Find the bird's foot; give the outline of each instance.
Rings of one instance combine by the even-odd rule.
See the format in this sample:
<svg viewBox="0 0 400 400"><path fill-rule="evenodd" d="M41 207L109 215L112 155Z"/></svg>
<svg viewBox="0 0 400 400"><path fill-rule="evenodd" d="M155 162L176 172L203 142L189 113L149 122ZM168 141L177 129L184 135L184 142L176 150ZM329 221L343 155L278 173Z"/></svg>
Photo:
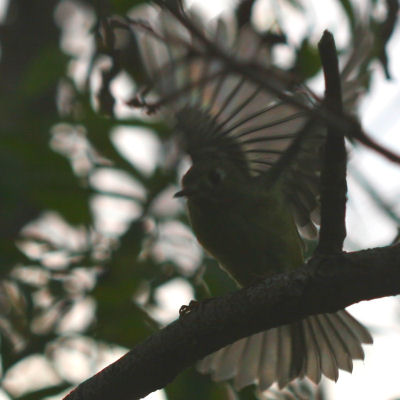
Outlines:
<svg viewBox="0 0 400 400"><path fill-rule="evenodd" d="M190 305L182 305L179 310L179 318L183 318L184 317L198 308L201 303L200 302L195 300L191 300L189 304Z"/></svg>

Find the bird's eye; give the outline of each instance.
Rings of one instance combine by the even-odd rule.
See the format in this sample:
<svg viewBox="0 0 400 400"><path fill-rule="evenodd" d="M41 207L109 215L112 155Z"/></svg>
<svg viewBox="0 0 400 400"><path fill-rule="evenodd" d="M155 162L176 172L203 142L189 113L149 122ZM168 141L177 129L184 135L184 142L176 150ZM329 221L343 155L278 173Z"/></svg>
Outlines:
<svg viewBox="0 0 400 400"><path fill-rule="evenodd" d="M214 185L216 185L220 183L223 180L224 176L224 172L221 170L217 168L212 170L208 173L208 178L210 182Z"/></svg>

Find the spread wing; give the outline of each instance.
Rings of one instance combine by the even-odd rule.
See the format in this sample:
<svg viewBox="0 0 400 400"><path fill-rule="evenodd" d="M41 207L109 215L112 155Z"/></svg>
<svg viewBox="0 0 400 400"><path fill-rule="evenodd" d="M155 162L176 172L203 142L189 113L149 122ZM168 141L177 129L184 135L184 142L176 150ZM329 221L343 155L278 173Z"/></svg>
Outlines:
<svg viewBox="0 0 400 400"><path fill-rule="evenodd" d="M183 13L181 20L162 8L153 24L145 26L138 24L134 30L140 46L144 65L157 98L154 104L158 107L165 106L166 114L174 116L176 126L183 149L195 160L206 155L210 157L227 157L239 164L251 179L260 179L260 183L271 182L270 176L279 177L283 182L282 186L301 232L307 237L316 237L315 225L318 221L320 158L325 135L323 127L310 111L320 105L315 97L303 86L289 92L293 81L292 77L271 65L270 48L252 28L244 27L232 38L224 21L219 20L206 28L195 15L188 16ZM145 99L151 98L150 93Z"/></svg>

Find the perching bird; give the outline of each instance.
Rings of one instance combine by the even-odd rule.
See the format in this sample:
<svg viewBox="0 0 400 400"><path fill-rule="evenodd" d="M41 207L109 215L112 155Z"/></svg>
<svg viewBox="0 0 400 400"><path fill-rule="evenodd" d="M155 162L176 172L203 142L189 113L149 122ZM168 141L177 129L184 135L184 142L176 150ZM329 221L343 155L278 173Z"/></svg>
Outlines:
<svg viewBox="0 0 400 400"><path fill-rule="evenodd" d="M249 26L242 28L233 42L227 32L227 27L220 19L213 30L204 27L197 18L188 16L182 12L180 21L163 8L158 12L156 27L141 21L132 24L141 48L143 61L158 98L156 105L165 107L166 113L174 118L181 145L190 156L193 164L182 180L182 190L175 195L186 197L189 216L194 233L203 247L240 286L245 286L274 273L290 271L304 263L302 236L315 236L318 219L318 192L321 148L325 131L306 109L316 106L316 101L304 87L288 93L292 80L271 66L269 49ZM204 358L197 366L201 373L211 373L215 381L232 379L237 390L255 382L263 392L275 382L282 388L294 379L307 377L318 384L322 374L336 381L339 369L352 371L352 360L365 358L361 343L373 343L369 332L347 312L343 310L335 313L311 316L299 322L268 330L240 340ZM228 53L238 64L229 67L223 57ZM243 61L256 78L251 80L243 69Z"/></svg>

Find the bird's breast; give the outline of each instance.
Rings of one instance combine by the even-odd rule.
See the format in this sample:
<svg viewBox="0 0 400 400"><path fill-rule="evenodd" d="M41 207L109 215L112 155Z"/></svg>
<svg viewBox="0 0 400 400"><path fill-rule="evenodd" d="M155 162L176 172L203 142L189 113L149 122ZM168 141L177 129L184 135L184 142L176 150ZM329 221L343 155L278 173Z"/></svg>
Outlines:
<svg viewBox="0 0 400 400"><path fill-rule="evenodd" d="M303 262L301 241L292 217L287 209L285 210L280 203L257 201L245 207L233 203L227 204L222 203L206 204L198 203L188 200L188 209L191 225L197 238L200 243L240 285L248 285L275 272L283 272L294 268Z"/></svg>

